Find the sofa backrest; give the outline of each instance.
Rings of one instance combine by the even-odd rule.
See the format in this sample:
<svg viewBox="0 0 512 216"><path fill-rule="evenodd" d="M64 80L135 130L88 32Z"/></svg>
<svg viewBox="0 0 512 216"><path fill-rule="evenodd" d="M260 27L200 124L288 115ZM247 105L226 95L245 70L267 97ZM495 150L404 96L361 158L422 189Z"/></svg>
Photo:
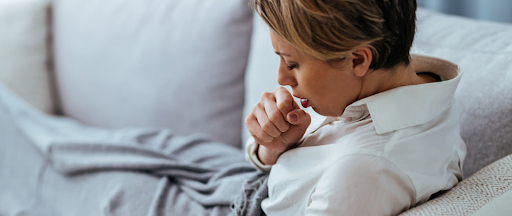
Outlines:
<svg viewBox="0 0 512 216"><path fill-rule="evenodd" d="M215 140L235 146L240 146L243 102L244 104L244 78L252 27L252 12L245 0L206 1L202 0L149 1L99 0L55 0L53 4L54 12L54 33L56 78L61 108L64 115L69 116L90 125L114 128L127 127L163 127L172 129L177 134L205 133L211 135Z"/></svg>

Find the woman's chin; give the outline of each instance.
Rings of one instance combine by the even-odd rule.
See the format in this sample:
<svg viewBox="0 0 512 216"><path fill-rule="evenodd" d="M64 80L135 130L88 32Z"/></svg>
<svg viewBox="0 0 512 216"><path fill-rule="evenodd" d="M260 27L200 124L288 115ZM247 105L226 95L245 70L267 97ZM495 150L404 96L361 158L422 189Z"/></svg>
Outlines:
<svg viewBox="0 0 512 216"><path fill-rule="evenodd" d="M323 115L325 114L322 114L322 111L318 109L314 106L310 106L315 112L321 115Z"/></svg>

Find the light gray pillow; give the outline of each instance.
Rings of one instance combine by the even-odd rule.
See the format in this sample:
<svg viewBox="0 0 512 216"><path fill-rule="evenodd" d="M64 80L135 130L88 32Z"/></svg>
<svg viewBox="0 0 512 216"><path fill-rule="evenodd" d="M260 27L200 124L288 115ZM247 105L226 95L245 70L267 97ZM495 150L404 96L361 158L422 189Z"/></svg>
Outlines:
<svg viewBox="0 0 512 216"><path fill-rule="evenodd" d="M464 166L464 176L467 177L496 160L512 153L512 25L502 23L483 22L455 16L446 15L419 9L418 14L418 30L412 51L414 53L439 57L452 61L460 66L464 72L462 79L455 94L456 104L460 112L461 135L467 145L467 154Z"/></svg>
<svg viewBox="0 0 512 216"><path fill-rule="evenodd" d="M252 25L252 12L245 0L208 1L204 0L173 0L135 1L113 0L109 1L97 0L54 0L55 50L57 81L63 113L84 123L92 125L116 128L125 127L167 127L181 135L196 133L205 133L213 136L215 140L235 146L240 147L242 114L244 99L244 75L249 50Z"/></svg>

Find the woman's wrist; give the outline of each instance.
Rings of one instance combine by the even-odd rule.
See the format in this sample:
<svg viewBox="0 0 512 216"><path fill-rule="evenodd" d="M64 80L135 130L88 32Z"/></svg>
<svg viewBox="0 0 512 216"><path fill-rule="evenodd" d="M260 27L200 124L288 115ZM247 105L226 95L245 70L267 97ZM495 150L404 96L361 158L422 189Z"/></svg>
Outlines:
<svg viewBox="0 0 512 216"><path fill-rule="evenodd" d="M284 151L276 150L271 150L262 145L258 144L257 154L258 158L262 164L267 165L274 165L279 157Z"/></svg>

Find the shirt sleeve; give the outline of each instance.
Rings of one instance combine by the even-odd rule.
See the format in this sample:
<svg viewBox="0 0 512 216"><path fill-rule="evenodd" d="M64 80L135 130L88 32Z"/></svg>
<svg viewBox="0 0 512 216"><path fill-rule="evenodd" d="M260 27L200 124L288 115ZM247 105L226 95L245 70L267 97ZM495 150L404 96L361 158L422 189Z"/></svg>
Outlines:
<svg viewBox="0 0 512 216"><path fill-rule="evenodd" d="M267 173L270 172L272 165L264 165L259 159L257 155L258 151L259 143L258 145L252 137L250 138L249 138L246 144L246 148L245 155L246 160L250 162L253 166L259 170L259 171Z"/></svg>
<svg viewBox="0 0 512 216"><path fill-rule="evenodd" d="M415 190L408 176L398 169L393 163L382 157L370 155L349 155L338 160L323 174L310 198L310 201L306 209L306 216L348 215L383 216L395 215L407 209L415 203Z"/></svg>

